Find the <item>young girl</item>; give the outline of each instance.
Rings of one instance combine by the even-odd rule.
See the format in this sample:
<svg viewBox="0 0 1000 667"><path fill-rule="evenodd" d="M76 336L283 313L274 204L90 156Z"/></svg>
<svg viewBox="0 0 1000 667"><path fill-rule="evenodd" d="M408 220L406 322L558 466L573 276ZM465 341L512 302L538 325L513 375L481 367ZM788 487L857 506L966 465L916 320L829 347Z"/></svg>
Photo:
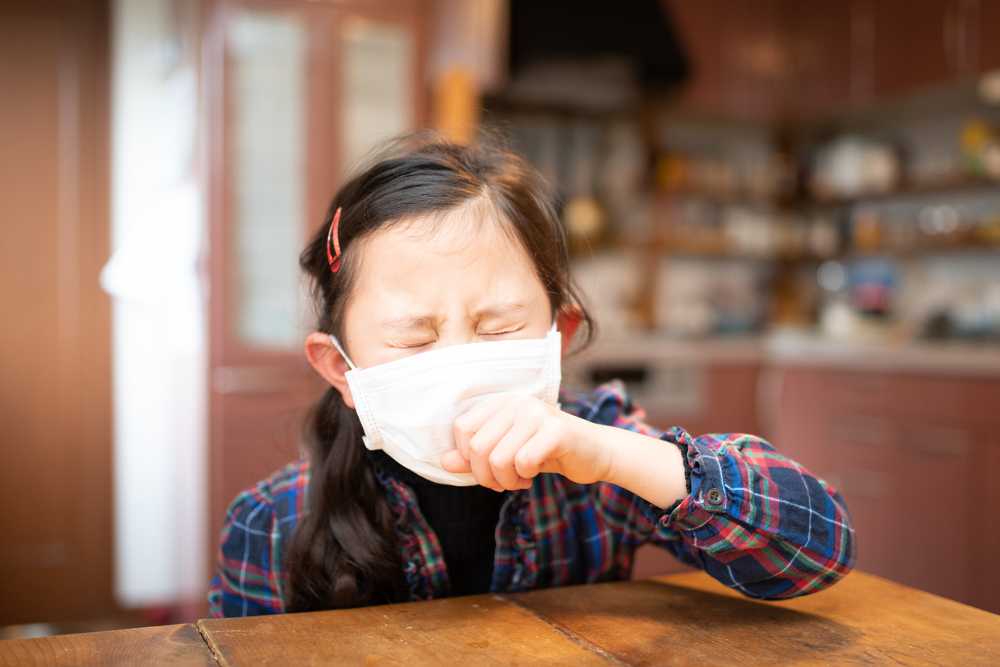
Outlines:
<svg viewBox="0 0 1000 667"><path fill-rule="evenodd" d="M570 281L565 240L550 191L527 163L487 140L463 146L428 138L409 138L392 154L348 182L335 197L325 222L300 259L314 283L320 323L304 344L311 364L330 386L307 420L308 455L240 494L227 512L209 603L211 617L305 611L628 579L636 547L650 541L750 597L785 598L824 589L849 572L855 559L854 529L838 492L756 437L736 434L693 437L678 427L663 433L643 423L644 413L630 401L621 382L610 382L587 394L559 391L559 362L581 322L590 336L590 321Z"/></svg>

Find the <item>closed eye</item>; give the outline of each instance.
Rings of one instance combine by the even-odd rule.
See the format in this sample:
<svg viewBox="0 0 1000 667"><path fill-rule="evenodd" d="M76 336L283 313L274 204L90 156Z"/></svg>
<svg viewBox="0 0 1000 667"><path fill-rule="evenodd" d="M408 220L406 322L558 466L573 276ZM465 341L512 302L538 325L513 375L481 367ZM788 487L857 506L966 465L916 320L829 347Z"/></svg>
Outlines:
<svg viewBox="0 0 1000 667"><path fill-rule="evenodd" d="M436 341L432 340L428 340L428 341L409 343L398 342L390 343L390 346L399 349L419 349L431 345Z"/></svg>
<svg viewBox="0 0 1000 667"><path fill-rule="evenodd" d="M514 327L516 328L505 329L500 331L490 332L484 332L479 334L480 336L487 337L494 337L512 333L519 331L523 327Z"/></svg>

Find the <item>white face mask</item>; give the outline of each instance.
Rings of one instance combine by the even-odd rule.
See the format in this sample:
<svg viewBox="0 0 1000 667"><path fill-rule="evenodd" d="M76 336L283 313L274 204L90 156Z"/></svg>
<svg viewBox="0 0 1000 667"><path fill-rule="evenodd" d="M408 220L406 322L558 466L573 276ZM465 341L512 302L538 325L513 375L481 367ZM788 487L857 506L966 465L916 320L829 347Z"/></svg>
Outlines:
<svg viewBox="0 0 1000 667"><path fill-rule="evenodd" d="M456 448L453 427L455 418L471 409L503 395L520 394L534 396L550 405L556 406L561 375L561 335L553 326L546 338L475 343L452 346L415 355L366 369L357 369L333 336L332 341L351 367L346 376L365 434L364 443L369 450L381 449L406 468L435 483L468 487L477 483L472 473L450 473L441 467L440 458L446 452Z"/></svg>

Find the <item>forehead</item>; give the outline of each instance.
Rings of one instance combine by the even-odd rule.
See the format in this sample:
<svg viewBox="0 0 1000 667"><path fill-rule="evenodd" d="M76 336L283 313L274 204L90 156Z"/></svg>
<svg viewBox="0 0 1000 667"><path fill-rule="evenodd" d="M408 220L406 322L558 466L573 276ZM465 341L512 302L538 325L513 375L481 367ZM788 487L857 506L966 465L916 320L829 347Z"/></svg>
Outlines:
<svg viewBox="0 0 1000 667"><path fill-rule="evenodd" d="M470 308L487 306L498 300L537 301L540 296L548 308L548 300L532 259L509 224L482 214L476 207L468 206L437 216L401 221L365 239L358 249L358 276L348 313L358 304L395 310L454 310L460 305Z"/></svg>

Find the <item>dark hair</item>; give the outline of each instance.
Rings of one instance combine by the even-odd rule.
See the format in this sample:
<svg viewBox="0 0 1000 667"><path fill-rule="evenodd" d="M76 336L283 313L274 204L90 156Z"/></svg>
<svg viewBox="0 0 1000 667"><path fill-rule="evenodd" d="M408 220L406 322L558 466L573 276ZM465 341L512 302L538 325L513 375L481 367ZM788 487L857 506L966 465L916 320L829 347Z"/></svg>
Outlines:
<svg viewBox="0 0 1000 667"><path fill-rule="evenodd" d="M456 144L434 135L416 134L395 141L373 165L348 180L334 197L323 223L300 258L301 267L311 276L320 330L343 339L344 313L357 283L363 253L350 251L356 243L397 223L424 217L439 217L464 205L481 206L486 215L471 216L484 226L501 224L509 235L525 248L549 297L553 315L572 305L579 305L585 344L592 337L593 327L570 278L565 236L557 214L554 194L534 168L510 151L497 135L484 135L467 144ZM290 612L359 606L392 601L403 576L394 527L396 517L367 458L361 439L364 432L355 411L345 405L339 392L331 387L313 408L304 427L310 460L309 509L296 528L287 553L288 582L285 608ZM331 272L327 254L327 232L338 207L341 211L338 236L342 254L341 269Z"/></svg>

